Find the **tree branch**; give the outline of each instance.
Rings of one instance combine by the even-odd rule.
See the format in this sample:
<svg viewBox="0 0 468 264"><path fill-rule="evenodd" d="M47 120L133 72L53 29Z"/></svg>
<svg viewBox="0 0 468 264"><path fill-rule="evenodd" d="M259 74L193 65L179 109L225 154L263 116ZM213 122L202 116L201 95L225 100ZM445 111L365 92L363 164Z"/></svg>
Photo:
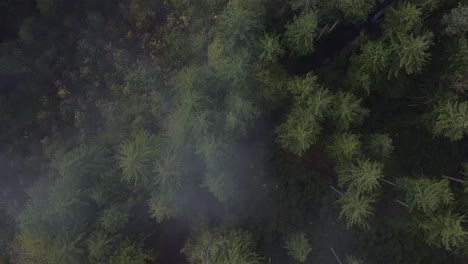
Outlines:
<svg viewBox="0 0 468 264"><path fill-rule="evenodd" d="M397 199L395 199L395 203L396 202L403 206L407 208L409 208L409 206L405 203Z"/></svg>
<svg viewBox="0 0 468 264"><path fill-rule="evenodd" d="M396 184L386 180L382 178L378 178L378 180L380 180L393 186L396 186Z"/></svg>
<svg viewBox="0 0 468 264"><path fill-rule="evenodd" d="M332 247L330 247L330 249L335 257L339 264L343 264L340 260L336 253Z"/></svg>
<svg viewBox="0 0 468 264"><path fill-rule="evenodd" d="M465 183L465 180L463 180L451 177L444 175L442 175L443 178L454 181L461 183Z"/></svg>
<svg viewBox="0 0 468 264"><path fill-rule="evenodd" d="M341 196L345 195L340 191L333 187L334 186L329 185L330 188L336 192Z"/></svg>

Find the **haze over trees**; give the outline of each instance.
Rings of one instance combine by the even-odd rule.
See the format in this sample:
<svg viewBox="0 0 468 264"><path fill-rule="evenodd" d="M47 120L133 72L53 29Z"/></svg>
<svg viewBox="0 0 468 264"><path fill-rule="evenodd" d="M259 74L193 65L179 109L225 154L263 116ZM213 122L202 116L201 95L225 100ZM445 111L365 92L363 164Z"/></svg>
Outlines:
<svg viewBox="0 0 468 264"><path fill-rule="evenodd" d="M0 49L0 263L38 264L87 263L112 264L179 263L183 264L386 263L468 263L468 2L461 0L409 0L397 1L351 0L150 0L24 0L20 1L0 0L2 39Z"/></svg>

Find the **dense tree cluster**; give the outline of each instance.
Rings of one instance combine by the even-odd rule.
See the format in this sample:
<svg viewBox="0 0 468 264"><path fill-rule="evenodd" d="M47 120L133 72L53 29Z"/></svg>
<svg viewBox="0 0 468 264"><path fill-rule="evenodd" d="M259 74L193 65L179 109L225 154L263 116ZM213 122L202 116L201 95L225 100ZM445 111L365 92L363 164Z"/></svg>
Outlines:
<svg viewBox="0 0 468 264"><path fill-rule="evenodd" d="M415 0L393 1L355 0L196 0L75 0L0 0L2 40L0 47L0 171L0 262L25 264L94 263L105 264L186 263L190 264L329 263L468 263L468 3L463 0Z"/></svg>

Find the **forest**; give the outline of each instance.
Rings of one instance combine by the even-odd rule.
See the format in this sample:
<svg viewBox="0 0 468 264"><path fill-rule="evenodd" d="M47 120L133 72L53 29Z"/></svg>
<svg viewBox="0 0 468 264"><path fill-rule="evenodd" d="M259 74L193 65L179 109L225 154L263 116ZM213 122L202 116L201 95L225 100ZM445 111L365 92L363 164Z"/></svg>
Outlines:
<svg viewBox="0 0 468 264"><path fill-rule="evenodd" d="M468 0L28 0L0 0L0 264L409 264L468 264Z"/></svg>

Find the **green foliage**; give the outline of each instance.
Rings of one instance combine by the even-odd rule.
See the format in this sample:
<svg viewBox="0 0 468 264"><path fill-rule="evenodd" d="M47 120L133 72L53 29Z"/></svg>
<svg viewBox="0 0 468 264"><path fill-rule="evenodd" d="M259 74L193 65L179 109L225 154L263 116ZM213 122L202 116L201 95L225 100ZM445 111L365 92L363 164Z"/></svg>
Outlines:
<svg viewBox="0 0 468 264"><path fill-rule="evenodd" d="M298 16L295 16L293 22L286 25L286 29L285 36L289 46L294 52L300 56L307 55L312 53L314 49L314 37L315 37L318 24L318 19L316 13L312 11L302 13Z"/></svg>
<svg viewBox="0 0 468 264"><path fill-rule="evenodd" d="M233 199L238 195L237 190L237 185L234 179L234 175L230 172L224 171L211 170L209 169L205 176L203 184L216 199L221 202L226 202Z"/></svg>
<svg viewBox="0 0 468 264"><path fill-rule="evenodd" d="M316 119L307 109L300 108L298 109L294 109L288 116L286 122L279 126L277 130L278 136L278 141L281 146L289 150L297 155L301 155L313 144L317 142L319 135L321 131L321 128Z"/></svg>
<svg viewBox="0 0 468 264"><path fill-rule="evenodd" d="M361 99L359 99L352 94L348 93L338 92L333 103L331 116L337 129L340 131L344 131L349 129L351 125L360 123L368 116L369 111L361 106Z"/></svg>
<svg viewBox="0 0 468 264"><path fill-rule="evenodd" d="M361 47L362 52L359 57L359 61L362 65L362 70L366 72L373 73L379 73L384 71L388 66L390 58L390 49L383 44L385 43L378 41L369 41Z"/></svg>
<svg viewBox="0 0 468 264"><path fill-rule="evenodd" d="M167 219L171 219L172 218L176 215L176 211L174 207L174 198L167 194L159 193L153 193L152 197L151 198L148 202L149 206L149 212L154 219L159 223Z"/></svg>
<svg viewBox="0 0 468 264"><path fill-rule="evenodd" d="M112 165L111 160L109 153L104 149L100 147L96 146L84 145L80 145L80 146L72 150L64 155L57 163L58 170L61 175L69 177L86 178L93 176L97 176L102 173L106 170Z"/></svg>
<svg viewBox="0 0 468 264"><path fill-rule="evenodd" d="M347 264L364 264L364 262L358 258L353 256L347 256L346 260L347 262Z"/></svg>
<svg viewBox="0 0 468 264"><path fill-rule="evenodd" d="M404 179L399 179L398 184L403 190L406 196L405 200L409 207L410 212L416 209L423 211L426 215L434 212L438 209L450 205L454 199L450 189L448 180L440 180L440 181L423 178L419 179L412 179L402 178Z"/></svg>
<svg viewBox="0 0 468 264"><path fill-rule="evenodd" d="M337 1L337 8L341 11L347 16L352 18L357 17L363 19L365 19L368 14L373 8L375 4L375 0L340 0L342 1Z"/></svg>
<svg viewBox="0 0 468 264"><path fill-rule="evenodd" d="M149 183L152 169L152 165L155 158L155 154L158 146L155 137L145 130L140 130L135 133L132 139L120 145L118 155L119 165L122 170L124 178L129 184L136 186L144 186Z"/></svg>
<svg viewBox="0 0 468 264"><path fill-rule="evenodd" d="M281 45L279 39L280 41L280 37L279 35L269 34L264 34L260 40L259 41L259 45L261 50L260 59L263 61L273 63L277 61L279 57L280 57L284 54L284 50Z"/></svg>
<svg viewBox="0 0 468 264"><path fill-rule="evenodd" d="M113 206L103 211L101 216L99 219L99 226L100 228L108 233L112 234L120 232L125 226L127 224L129 216L127 211L124 208L116 206Z"/></svg>
<svg viewBox="0 0 468 264"><path fill-rule="evenodd" d="M105 233L106 232L98 231L93 233L93 234L88 241L88 247L89 255L91 263L106 263L113 254L113 249L116 242L116 237L112 237Z"/></svg>
<svg viewBox="0 0 468 264"><path fill-rule="evenodd" d="M225 47L227 52L231 52L236 49L240 48L251 47L255 42L256 35L262 30L262 23L259 16L252 11L236 3L238 1L232 1L228 3L227 7L220 18L217 30L217 36Z"/></svg>
<svg viewBox="0 0 468 264"><path fill-rule="evenodd" d="M467 236L467 232L463 229L462 224L464 221L464 216L450 213L443 215L430 216L427 220L420 223L419 225L426 234L426 242L431 245L434 245L439 247L443 247L447 250L453 250L462 246L466 241Z"/></svg>
<svg viewBox="0 0 468 264"><path fill-rule="evenodd" d="M451 12L449 13L444 15L442 22L445 26L445 32L450 35L461 35L465 34L468 30L468 5L465 5L460 2L458 6L449 11Z"/></svg>
<svg viewBox="0 0 468 264"><path fill-rule="evenodd" d="M156 13L151 7L149 1L143 0L131 0L129 6L129 11L138 29L139 28L143 28L147 26L154 17L155 17Z"/></svg>
<svg viewBox="0 0 468 264"><path fill-rule="evenodd" d="M240 230L231 230L227 231L202 232L198 234L194 234L186 243L182 251L182 252L186 257L190 264L203 264L207 263L228 264L234 263L239 264L257 264L262 263L261 259L255 251L255 244L251 235L247 232Z"/></svg>
<svg viewBox="0 0 468 264"><path fill-rule="evenodd" d="M288 235L284 243L284 247L285 247L287 251L289 256L290 256L297 261L301 262L305 262L308 256L312 249L311 245L310 245L309 241L304 233L294 233L296 234L292 234Z"/></svg>
<svg viewBox="0 0 468 264"><path fill-rule="evenodd" d="M387 36L391 37L395 35L406 35L412 33L416 33L420 28L422 24L422 14L421 10L414 5L409 3L406 3L401 5L396 8L390 7L386 12L385 19L383 23L383 28L386 35Z"/></svg>
<svg viewBox="0 0 468 264"><path fill-rule="evenodd" d="M60 0L38 0L37 2L37 6L41 14L45 16L52 16L56 11L60 2Z"/></svg>
<svg viewBox="0 0 468 264"><path fill-rule="evenodd" d="M392 140L388 134L372 134L368 136L367 141L366 148L369 154L374 158L378 160L385 160L389 158L392 154L394 149L392 142Z"/></svg>
<svg viewBox="0 0 468 264"><path fill-rule="evenodd" d="M345 164L351 162L355 158L360 156L361 150L361 144L359 136L351 133L341 133L334 136L331 143L327 149L330 156L335 163L340 164Z"/></svg>
<svg viewBox="0 0 468 264"><path fill-rule="evenodd" d="M464 136L468 135L468 102L459 102L452 99L448 99L443 101L438 104L433 111L432 115L434 116L435 121L433 131L434 136L444 136L448 138L453 141L461 140Z"/></svg>
<svg viewBox="0 0 468 264"><path fill-rule="evenodd" d="M154 255L150 252L146 250L140 245L136 242L128 240L124 240L119 246L116 252L116 255L111 258L111 263L120 264L145 264L149 261L155 260Z"/></svg>
<svg viewBox="0 0 468 264"><path fill-rule="evenodd" d="M183 173L180 169L181 165L177 162L177 158L174 152L170 151L162 157L156 160L154 164L154 171L156 176L154 182L163 189L170 189L181 185Z"/></svg>
<svg viewBox="0 0 468 264"><path fill-rule="evenodd" d="M246 99L239 96L231 95L226 100L227 108L228 112L227 112L225 120L226 124L226 130L235 134L240 135L245 135L249 126L258 115L259 113L258 109L253 103Z"/></svg>
<svg viewBox="0 0 468 264"><path fill-rule="evenodd" d="M159 75L154 64L148 63L138 62L130 67L126 72L124 76L125 85L124 88L124 94L131 95L152 92L161 86Z"/></svg>
<svg viewBox="0 0 468 264"><path fill-rule="evenodd" d="M396 77L400 70L404 70L406 74L412 74L421 72L422 68L426 65L430 57L429 48L431 44L432 35L424 35L416 37L410 35L398 34L395 41L392 44L392 50L397 56L391 71Z"/></svg>
<svg viewBox="0 0 468 264"><path fill-rule="evenodd" d="M378 162L374 162L367 160L358 160L356 164L352 164L347 166L343 166L338 172L339 177L338 179L340 186L348 186L348 189L358 194L362 194L373 193L380 185L378 179L382 177L383 168L382 164Z"/></svg>
<svg viewBox="0 0 468 264"><path fill-rule="evenodd" d="M368 218L374 215L373 210L371 204L373 200L354 192L348 191L337 201L341 206L340 218L345 217L347 223L347 227L356 226L364 228L369 228Z"/></svg>
<svg viewBox="0 0 468 264"><path fill-rule="evenodd" d="M298 9L309 10L313 9L316 5L317 0L291 0L289 1L292 8L292 9L296 10Z"/></svg>

